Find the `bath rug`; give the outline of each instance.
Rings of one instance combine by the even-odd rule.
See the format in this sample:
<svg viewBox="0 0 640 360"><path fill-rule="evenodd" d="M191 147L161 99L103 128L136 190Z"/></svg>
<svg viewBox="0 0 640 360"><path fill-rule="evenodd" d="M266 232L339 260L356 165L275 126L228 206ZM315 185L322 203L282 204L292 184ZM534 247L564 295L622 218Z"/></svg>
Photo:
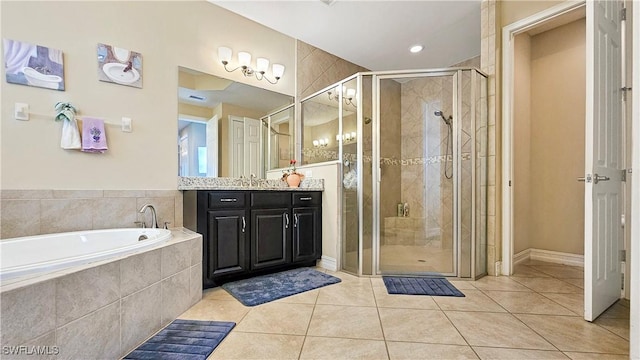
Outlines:
<svg viewBox="0 0 640 360"><path fill-rule="evenodd" d="M178 360L205 360L221 342L236 324L232 322L188 320L176 319L161 331L124 357L124 359L147 359Z"/></svg>
<svg viewBox="0 0 640 360"><path fill-rule="evenodd" d="M389 294L420 295L464 297L466 296L461 292L446 279L444 278L407 277L401 277L383 276L383 281Z"/></svg>
<svg viewBox="0 0 640 360"><path fill-rule="evenodd" d="M272 274L265 275L243 280L235 281L221 285L229 293L246 306L254 306L325 286L341 282L339 278L332 276L310 268L300 268Z"/></svg>

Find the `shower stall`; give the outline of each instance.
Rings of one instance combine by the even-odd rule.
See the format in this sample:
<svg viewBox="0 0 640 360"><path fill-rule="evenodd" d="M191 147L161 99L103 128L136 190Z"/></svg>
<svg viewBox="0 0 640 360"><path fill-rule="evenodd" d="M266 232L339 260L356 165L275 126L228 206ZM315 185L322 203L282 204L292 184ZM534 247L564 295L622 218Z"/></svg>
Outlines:
<svg viewBox="0 0 640 360"><path fill-rule="evenodd" d="M475 68L449 68L445 69L358 73L318 93L315 98L331 99L337 108L337 134L335 138L335 151L315 151L325 157L321 161L338 160L342 163L340 264L342 270L359 276L376 275L437 275L476 279L486 274L487 232L487 76ZM302 121L310 108L319 105L302 101ZM303 146L303 158L315 156L313 150L305 151ZM333 139L319 138L319 142L333 144Z"/></svg>

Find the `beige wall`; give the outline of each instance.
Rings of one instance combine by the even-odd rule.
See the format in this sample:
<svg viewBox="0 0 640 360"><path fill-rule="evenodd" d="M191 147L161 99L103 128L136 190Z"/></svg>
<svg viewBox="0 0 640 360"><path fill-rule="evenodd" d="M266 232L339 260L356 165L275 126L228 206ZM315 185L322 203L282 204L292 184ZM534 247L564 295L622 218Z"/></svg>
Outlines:
<svg viewBox="0 0 640 360"><path fill-rule="evenodd" d="M531 127L530 123L531 111L531 38L527 32L514 37L514 89L518 89L514 94L513 141L514 145L513 178L514 227L513 231L514 243L514 255L531 247L529 235L531 210L530 197L531 191L530 187L532 174L530 170L531 164L530 158L531 148Z"/></svg>
<svg viewBox="0 0 640 360"><path fill-rule="evenodd" d="M506 1L501 1L502 4L501 9L501 22L502 26L510 24L516 21L520 20L554 6L564 2L561 0L510 0Z"/></svg>
<svg viewBox="0 0 640 360"><path fill-rule="evenodd" d="M583 184L576 182L576 178L584 174L586 66L585 23L582 19L532 37L531 42L531 184L531 216L530 231L531 247L541 249L577 254L584 254L584 189Z"/></svg>
<svg viewBox="0 0 640 360"><path fill-rule="evenodd" d="M293 96L295 87L295 40L289 37L204 1L142 2L3 2L1 6L1 28L3 37L52 47L64 51L66 92L2 83L2 164L1 185L3 189L176 189L177 180L177 87L178 65ZM122 133L117 126L108 126L107 133L110 150L102 155L63 150L59 148L61 124L53 121L54 106L57 101L70 101L84 114L102 117L118 125L122 116L133 118L133 133ZM143 89L98 81L96 73L96 45L101 42L140 52L143 57ZM286 66L284 76L276 86L244 77L238 72L228 74L216 60L217 47L223 45L262 55ZM16 102L28 103L33 114L29 122L13 120L13 107ZM48 24L45 29L32 24ZM58 19L53 26L51 19Z"/></svg>
<svg viewBox="0 0 640 360"><path fill-rule="evenodd" d="M213 115L213 109L205 107L182 103L178 103L178 114L182 114L210 119Z"/></svg>

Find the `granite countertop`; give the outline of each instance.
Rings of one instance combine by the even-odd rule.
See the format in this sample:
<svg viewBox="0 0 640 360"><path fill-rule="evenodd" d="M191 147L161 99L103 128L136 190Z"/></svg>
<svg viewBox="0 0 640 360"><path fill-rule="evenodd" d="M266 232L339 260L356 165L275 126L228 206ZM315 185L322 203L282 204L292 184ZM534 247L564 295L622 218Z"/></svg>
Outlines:
<svg viewBox="0 0 640 360"><path fill-rule="evenodd" d="M217 177L219 178L207 177L178 177L178 190L250 190L273 191L324 191L324 179L307 178L303 180L298 188L291 188L283 181L279 179L255 179L251 181L251 186L249 186L249 179Z"/></svg>

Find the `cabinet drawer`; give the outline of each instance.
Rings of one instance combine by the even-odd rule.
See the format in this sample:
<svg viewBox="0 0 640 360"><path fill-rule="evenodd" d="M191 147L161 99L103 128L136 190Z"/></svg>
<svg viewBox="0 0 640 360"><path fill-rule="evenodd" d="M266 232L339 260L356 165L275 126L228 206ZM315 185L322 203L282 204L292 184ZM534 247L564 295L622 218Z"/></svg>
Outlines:
<svg viewBox="0 0 640 360"><path fill-rule="evenodd" d="M291 204L291 197L289 192L263 191L259 192L251 192L251 207L289 207Z"/></svg>
<svg viewBox="0 0 640 360"><path fill-rule="evenodd" d="M321 192L309 192L307 193L293 193L293 206L316 206L321 204Z"/></svg>
<svg viewBox="0 0 640 360"><path fill-rule="evenodd" d="M208 208L237 208L245 206L245 192L217 192L208 192Z"/></svg>

